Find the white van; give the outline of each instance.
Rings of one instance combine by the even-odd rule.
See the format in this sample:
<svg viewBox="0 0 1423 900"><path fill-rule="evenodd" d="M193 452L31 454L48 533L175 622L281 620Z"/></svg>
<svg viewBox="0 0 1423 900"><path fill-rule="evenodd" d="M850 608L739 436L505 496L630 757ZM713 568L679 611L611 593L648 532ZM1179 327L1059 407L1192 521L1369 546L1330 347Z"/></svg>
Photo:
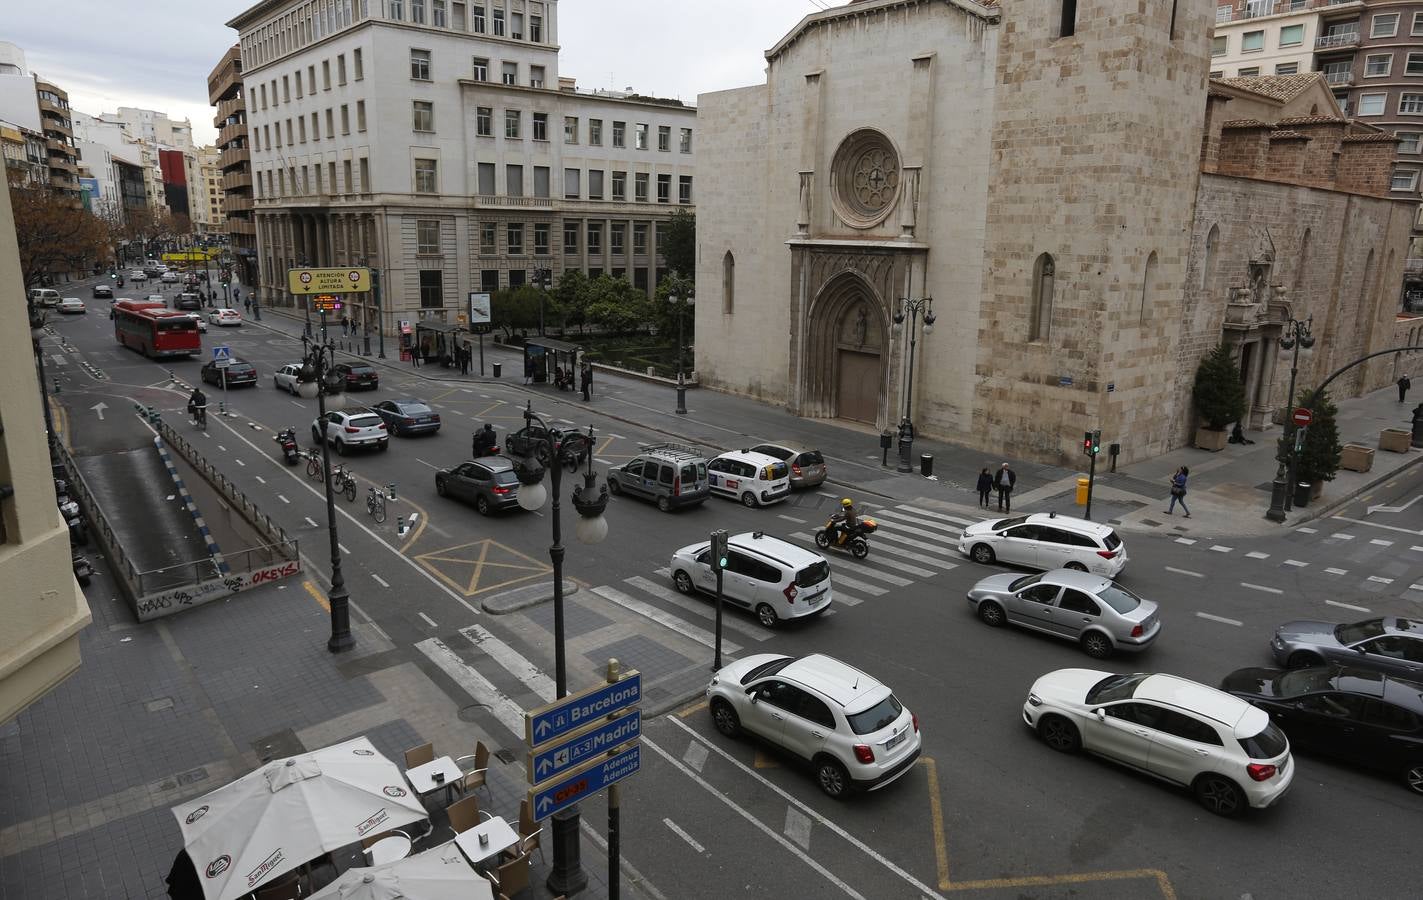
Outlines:
<svg viewBox="0 0 1423 900"><path fill-rule="evenodd" d="M724 453L714 458L707 466L708 479L711 492L740 502L749 507L764 506L787 498L790 493L790 469L786 462L766 454L743 450Z"/></svg>
<svg viewBox="0 0 1423 900"><path fill-rule="evenodd" d="M749 532L728 537L727 568L723 572L723 596L728 603L754 613L763 626L774 627L783 620L823 613L831 604L833 597L829 564L820 554L761 532ZM683 548L674 553L669 566L674 587L684 594L715 592L716 575L712 565L710 543L703 541Z"/></svg>
<svg viewBox="0 0 1423 900"><path fill-rule="evenodd" d="M41 307L57 307L61 301L61 296L57 290L45 288L34 288L29 291L29 300L35 305Z"/></svg>

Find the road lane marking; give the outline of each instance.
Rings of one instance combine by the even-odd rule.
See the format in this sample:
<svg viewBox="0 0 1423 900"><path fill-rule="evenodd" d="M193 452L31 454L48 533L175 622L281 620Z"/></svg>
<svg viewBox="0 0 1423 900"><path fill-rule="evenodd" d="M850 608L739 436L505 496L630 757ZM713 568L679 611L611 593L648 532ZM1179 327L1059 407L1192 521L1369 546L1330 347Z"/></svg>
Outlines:
<svg viewBox="0 0 1423 900"><path fill-rule="evenodd" d="M729 807L740 816L793 854L849 896L861 900L867 899L783 836L758 819L681 762L673 757L652 740L644 738L643 744L665 759L695 783ZM926 891L936 897L940 896L931 891Z"/></svg>
<svg viewBox="0 0 1423 900"><path fill-rule="evenodd" d="M257 481L262 484L266 484L266 483L265 479L260 476L254 476Z"/></svg>
<svg viewBox="0 0 1423 900"><path fill-rule="evenodd" d="M1287 559L1281 564L1284 565L1298 567L1305 567L1310 564L1307 562L1291 559Z"/></svg>
<svg viewBox="0 0 1423 900"><path fill-rule="evenodd" d="M899 504L895 508L915 515L938 519L958 525L962 527L972 524L974 520L950 515L903 504Z"/></svg>
<svg viewBox="0 0 1423 900"><path fill-rule="evenodd" d="M416 457L414 460L432 469L439 471L441 467L430 463L420 458Z"/></svg>
<svg viewBox="0 0 1423 900"><path fill-rule="evenodd" d="M1257 551L1253 551L1246 554L1246 558L1257 559L1265 559L1269 558L1270 554Z"/></svg>
<svg viewBox="0 0 1423 900"><path fill-rule="evenodd" d="M280 501L285 504L289 504L290 500L280 493L276 495Z"/></svg>
<svg viewBox="0 0 1423 900"><path fill-rule="evenodd" d="M460 633L478 649L492 659L548 704L557 697L557 687L552 680L525 657L481 626L473 625L460 629Z"/></svg>
<svg viewBox="0 0 1423 900"><path fill-rule="evenodd" d="M384 588L389 590L390 586L385 580L375 573L370 573L371 578Z"/></svg>
<svg viewBox="0 0 1423 900"><path fill-rule="evenodd" d="M1366 613L1370 612L1369 608L1334 600L1325 600L1327 604L1357 612Z"/></svg>
<svg viewBox="0 0 1423 900"><path fill-rule="evenodd" d="M1384 584L1391 584L1394 579L1380 576L1374 576L1372 575L1367 577L1367 581Z"/></svg>
<svg viewBox="0 0 1423 900"><path fill-rule="evenodd" d="M234 458L233 461L240 466L245 467L246 465L244 461L239 458Z"/></svg>
<svg viewBox="0 0 1423 900"><path fill-rule="evenodd" d="M228 452L226 447L224 445L218 444L217 447L219 451L224 452Z"/></svg>
<svg viewBox="0 0 1423 900"><path fill-rule="evenodd" d="M1411 529L1363 520L1352 519L1336 515L1335 519L1361 525L1413 535L1423 535L1423 530ZM1345 539L1350 539L1353 537L1345 534ZM1341 535L1335 535L1337 538Z"/></svg>
<svg viewBox="0 0 1423 900"><path fill-rule="evenodd" d="M1409 590L1419 591L1423 591L1423 584L1416 583L1409 586Z"/></svg>
<svg viewBox="0 0 1423 900"><path fill-rule="evenodd" d="M1410 550L1414 551L1423 552L1423 546L1413 545L1415 546L1410 546Z"/></svg>
<svg viewBox="0 0 1423 900"><path fill-rule="evenodd" d="M327 599L313 582L308 580L304 582L304 586L307 591L318 603L326 612L330 613L330 607Z"/></svg>
<svg viewBox="0 0 1423 900"><path fill-rule="evenodd" d="M936 761L929 756L921 756L919 763L926 768L926 777L931 809L931 818L934 831L933 836L935 847L936 871L941 889L950 884L949 866L941 798Z"/></svg>
<svg viewBox="0 0 1423 900"><path fill-rule="evenodd" d="M1340 576L1347 574L1347 570L1329 567L1324 569L1325 572L1329 574Z"/></svg>
<svg viewBox="0 0 1423 900"><path fill-rule="evenodd" d="M1186 545L1192 545L1198 542L1196 541L1198 540L1181 537L1179 537L1174 540L1178 543Z"/></svg>
<svg viewBox="0 0 1423 900"><path fill-rule="evenodd" d="M778 514L777 517L784 520L799 524L806 524L807 520L802 519L787 515L782 514Z"/></svg>
<svg viewBox="0 0 1423 900"><path fill-rule="evenodd" d="M705 847L698 842L669 818L664 818L663 822L671 831L685 841L696 853L701 854L705 853Z"/></svg>
<svg viewBox="0 0 1423 900"><path fill-rule="evenodd" d="M1233 552L1233 548L1228 546L1218 545L1213 545L1209 549L1214 552L1225 553Z"/></svg>
<svg viewBox="0 0 1423 900"><path fill-rule="evenodd" d="M1347 533L1334 533L1329 536L1333 539L1344 540L1353 540L1354 536Z"/></svg>
<svg viewBox="0 0 1423 900"><path fill-rule="evenodd" d="M893 533L877 532L874 539L876 542L882 540L891 542L897 545L904 545L929 554L930 559L939 564L946 564L952 567L958 563L937 554L947 551L952 552L952 548L947 546L934 544L909 538Z"/></svg>
<svg viewBox="0 0 1423 900"><path fill-rule="evenodd" d="M783 833L808 852L810 844L811 822L810 818L792 806L787 806L786 816Z"/></svg>
<svg viewBox="0 0 1423 900"><path fill-rule="evenodd" d="M478 704L487 707L497 720L517 738L524 736L524 711L514 702L437 638L429 638L415 644L416 648L455 682Z"/></svg>
<svg viewBox="0 0 1423 900"><path fill-rule="evenodd" d="M294 405L304 409L304 404L299 401L295 399L290 399L288 401Z"/></svg>
<svg viewBox="0 0 1423 900"><path fill-rule="evenodd" d="M1284 592L1280 589L1244 582L1240 582L1240 585L1249 589L1275 594L1281 594Z"/></svg>
<svg viewBox="0 0 1423 900"><path fill-rule="evenodd" d="M709 754L705 747L700 743L694 741L689 742L688 749L681 759L695 770L700 773L705 765L708 758Z"/></svg>
<svg viewBox="0 0 1423 900"><path fill-rule="evenodd" d="M843 605L849 607L859 606L864 600L844 593L837 588L833 588L834 592L833 598L833 602L838 605Z"/></svg>
<svg viewBox="0 0 1423 900"><path fill-rule="evenodd" d="M638 600L610 586L599 586L591 589L593 593L632 612L639 614L691 640L709 648L715 648L715 637L705 630L689 624L651 605ZM729 641L723 640L722 645L724 654L734 655L740 652L741 647Z"/></svg>
<svg viewBox="0 0 1423 900"><path fill-rule="evenodd" d="M304 517L305 521L313 528L319 527L317 523L313 519L309 517Z"/></svg>
<svg viewBox="0 0 1423 900"><path fill-rule="evenodd" d="M1386 547L1391 546L1395 543L1389 540L1379 539L1372 539L1368 542L1371 544Z"/></svg>
<svg viewBox="0 0 1423 900"><path fill-rule="evenodd" d="M1203 578L1204 574L1188 570L1167 566L1164 568L1170 572L1196 578Z"/></svg>
<svg viewBox="0 0 1423 900"><path fill-rule="evenodd" d="M1244 626L1241 621L1218 616L1202 612L1196 612L1196 616L1200 618L1220 623L1240 627Z"/></svg>
<svg viewBox="0 0 1423 900"><path fill-rule="evenodd" d="M654 596L697 616L715 620L715 605L713 596L711 603L702 602L682 595L669 588L639 576L624 579L625 583ZM748 639L762 641L769 639L774 633L757 622L745 623L735 620L724 614L728 611L724 609L723 627L738 632Z"/></svg>
<svg viewBox="0 0 1423 900"><path fill-rule="evenodd" d="M1302 527L1295 529L1298 533L1313 534L1317 533L1317 529L1306 527Z"/></svg>
<svg viewBox="0 0 1423 900"><path fill-rule="evenodd" d="M937 558L930 557L913 551L877 542L875 546L875 554L887 554L931 566L936 566L946 571L959 567L957 562L941 561ZM892 564L903 565L891 559Z"/></svg>
<svg viewBox="0 0 1423 900"><path fill-rule="evenodd" d="M869 584L838 573L832 575L833 581L836 583L848 586L858 592L864 593L874 597L882 596L888 592L888 589Z"/></svg>
<svg viewBox="0 0 1423 900"><path fill-rule="evenodd" d="M349 548L346 548L344 544L338 543L338 546L341 552L348 555L350 554Z"/></svg>

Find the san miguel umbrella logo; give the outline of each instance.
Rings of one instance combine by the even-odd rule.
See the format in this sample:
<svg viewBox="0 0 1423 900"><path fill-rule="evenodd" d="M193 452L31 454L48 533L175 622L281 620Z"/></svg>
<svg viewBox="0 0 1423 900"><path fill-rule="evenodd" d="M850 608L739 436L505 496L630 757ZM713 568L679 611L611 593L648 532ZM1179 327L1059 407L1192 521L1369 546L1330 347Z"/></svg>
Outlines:
<svg viewBox="0 0 1423 900"><path fill-rule="evenodd" d="M205 873L207 878L211 879L216 877L225 871L230 867L232 860L230 855L223 854L210 862L206 868Z"/></svg>
<svg viewBox="0 0 1423 900"><path fill-rule="evenodd" d="M354 755L363 756L375 756L374 750L359 748L352 751Z"/></svg>
<svg viewBox="0 0 1423 900"><path fill-rule="evenodd" d="M210 807L206 805L203 805L195 810L187 816L185 820L187 824L191 825L204 816L208 812Z"/></svg>
<svg viewBox="0 0 1423 900"><path fill-rule="evenodd" d="M393 798L405 797L407 793L403 788L396 786L385 786L383 789L383 793Z"/></svg>

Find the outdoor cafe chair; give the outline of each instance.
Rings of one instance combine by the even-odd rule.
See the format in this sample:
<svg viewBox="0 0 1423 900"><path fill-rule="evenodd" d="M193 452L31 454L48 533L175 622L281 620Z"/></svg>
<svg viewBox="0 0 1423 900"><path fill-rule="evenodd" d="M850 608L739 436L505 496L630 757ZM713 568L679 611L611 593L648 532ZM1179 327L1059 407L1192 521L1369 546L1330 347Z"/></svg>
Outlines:
<svg viewBox="0 0 1423 900"><path fill-rule="evenodd" d="M526 798L520 801L520 809L518 827L519 843L509 851L505 851L506 856L528 855L532 850L537 849L542 860L547 861L541 846L542 828L534 818L529 802Z"/></svg>
<svg viewBox="0 0 1423 900"><path fill-rule="evenodd" d="M447 807L450 826L457 835L477 826L480 821L480 807L476 796L466 796Z"/></svg>
<svg viewBox="0 0 1423 900"><path fill-rule="evenodd" d="M404 753L405 766L407 770L433 761L435 757L433 743L427 743L408 749Z"/></svg>
<svg viewBox="0 0 1423 900"><path fill-rule="evenodd" d="M463 763L472 760L475 768L464 773L454 787L462 795L481 787L490 790L487 780L490 753L483 741L477 741L475 754L462 756L455 760L455 764L463 770Z"/></svg>
<svg viewBox="0 0 1423 900"><path fill-rule="evenodd" d="M512 860L497 867L497 872L487 874L496 888L501 900L509 900L520 892L531 887L530 874L530 861L527 854L523 854Z"/></svg>

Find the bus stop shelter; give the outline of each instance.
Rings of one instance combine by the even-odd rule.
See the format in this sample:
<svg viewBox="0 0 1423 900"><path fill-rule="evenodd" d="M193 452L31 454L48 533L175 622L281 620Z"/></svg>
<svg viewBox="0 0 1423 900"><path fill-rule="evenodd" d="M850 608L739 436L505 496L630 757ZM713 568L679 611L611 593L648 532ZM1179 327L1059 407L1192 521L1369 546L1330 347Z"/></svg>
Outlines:
<svg viewBox="0 0 1423 900"><path fill-rule="evenodd" d="M583 358L584 348L577 344L541 337L535 337L524 340L524 371L528 373L532 363L532 378L535 383L554 383L562 389L573 389Z"/></svg>
<svg viewBox="0 0 1423 900"><path fill-rule="evenodd" d="M435 362L453 361L456 349L460 342L460 336L467 333L464 327L455 323L432 322L420 322L415 324L414 343L414 352L419 353L423 362Z"/></svg>

